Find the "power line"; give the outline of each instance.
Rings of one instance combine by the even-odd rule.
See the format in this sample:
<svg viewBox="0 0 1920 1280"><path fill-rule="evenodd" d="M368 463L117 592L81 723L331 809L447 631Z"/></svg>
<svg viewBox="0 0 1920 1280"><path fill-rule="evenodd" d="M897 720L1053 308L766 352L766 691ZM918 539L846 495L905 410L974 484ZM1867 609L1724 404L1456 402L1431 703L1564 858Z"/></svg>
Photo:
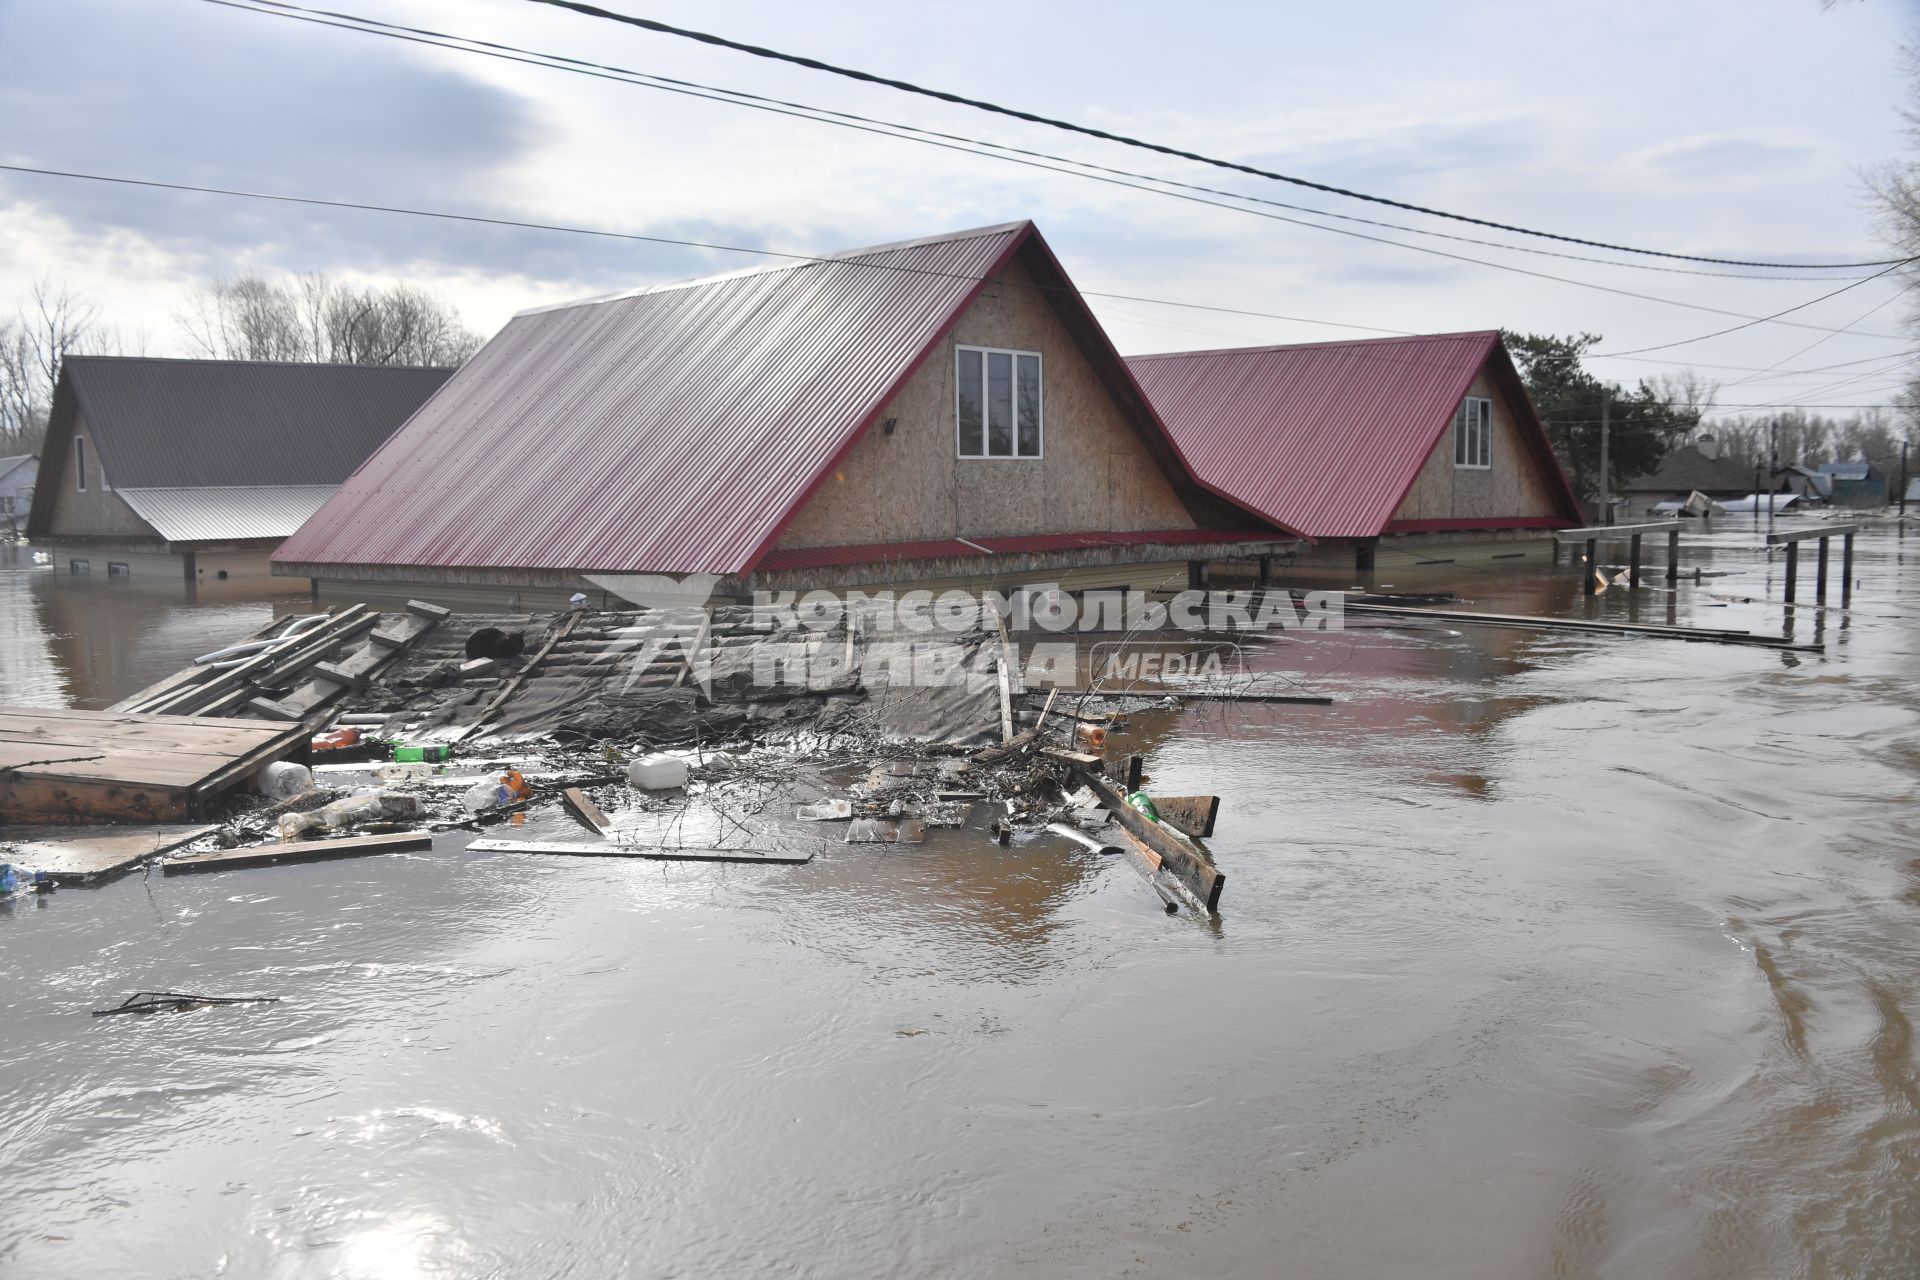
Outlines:
<svg viewBox="0 0 1920 1280"><path fill-rule="evenodd" d="M863 262L840 256L808 254L551 223L306 196L244 190L14 164L0 163L0 171L126 186L306 206L417 217L491 227L560 233L666 246L751 255L802 264L839 265L976 282L984 277L890 263ZM1076 292L1082 297L1148 304L1190 310L1360 330L1394 336L1414 336L1403 331L1208 304L1089 289L1062 289L1031 283L1030 287L1043 292ZM1780 324L1813 329L1822 327L1775 319ZM1578 361L1582 353L1559 358ZM1533 363L1556 357L1540 356ZM1773 318L1761 316L1756 323Z"/></svg>
<svg viewBox="0 0 1920 1280"><path fill-rule="evenodd" d="M329 10L310 9L281 0L249 0L245 3L235 0L206 0L223 7L270 16L289 18L369 35L379 35L461 52L473 53L555 70L567 71L644 87L654 88L734 105L740 105L827 124L838 124L842 122L804 113L820 109L768 99L710 86L697 86L700 91L684 87L698 82L666 81L662 78L596 63L588 63L562 56L531 52L510 46L418 28L406 27ZM1788 308L1772 317L1754 317L1745 313L1633 291L1496 262L1368 234L1228 204L1175 191L1164 191L1109 177L1057 168L1052 165L1010 156L990 155L986 158L1001 159L1052 172L1057 172L1160 195L1164 195L1201 204L1355 238L1527 276L1591 289L1626 297L1736 318L1754 323L1776 321L1784 325L1804 328L1830 336L1854 330L1836 330L1828 326L1806 325L1776 318L1801 309L1811 303ZM927 144L972 155L986 155L970 147L919 138L906 137L864 124L848 124L843 126L866 132ZM1336 325L1332 322L1309 322L1326 323L1332 326L1390 334L1402 332L1378 327L1354 325ZM1856 336L1900 341L1899 335L1858 332ZM1621 353L1591 353L1594 358L1619 358L1638 354L1634 352ZM1667 345L1683 345L1719 334L1715 333ZM1494 245L1493 247L1528 252L1540 252L1513 246ZM468 48L463 44L449 44L442 41L460 41L483 48ZM1854 283L1863 283L1875 276L1859 277ZM1749 326L1741 325L1719 332L1730 332ZM1082 164L1078 161L1061 160L1062 164ZM844 117L851 120L870 120L866 117ZM1021 152L1022 155L1042 155L1046 153ZM1147 181L1165 181L1140 175ZM998 146L998 144L981 142L981 146ZM735 101L735 98L748 98L754 101ZM933 135L937 137L956 137L960 135ZM1761 277L1768 279L1783 279L1783 277ZM1232 197L1235 198L1260 199L1256 197ZM1365 219L1352 219L1363 222L1372 222ZM780 104L775 106L761 105L767 103ZM1448 239L1464 239L1448 235ZM1278 202L1260 201L1271 205ZM1279 205L1290 209L1297 206ZM1884 270L1874 275L1885 275ZM554 61L537 61L550 58ZM913 126L896 126L909 129ZM1572 256L1552 254L1547 256Z"/></svg>
<svg viewBox="0 0 1920 1280"><path fill-rule="evenodd" d="M1198 153L814 59L649 19L619 13L579 0L530 0L538 4L803 67L1149 151L1353 199L1502 231L1617 252L1718 265L1794 270L1896 266L1905 259L1817 264L1729 259L1633 247L1521 227L1344 188Z"/></svg>
<svg viewBox="0 0 1920 1280"><path fill-rule="evenodd" d="M1806 277L1698 270L1620 261L1507 243L1378 220L1196 184L958 134L687 80L456 34L296 4L286 0L202 0L215 6L482 56L841 127L1084 178L1105 181L1098 174L1129 180L1110 184L1177 198L1182 190L1363 225L1500 250L1606 266L1703 277L1786 282ZM1200 199L1202 204L1253 215L1259 211ZM1294 219L1280 220L1321 230L1337 230ZM1138 186L1149 182L1178 191Z"/></svg>
<svg viewBox="0 0 1920 1280"><path fill-rule="evenodd" d="M1892 272L1914 261L1910 258L1898 261L1873 274L1807 301L1764 317L1750 318L1747 322L1696 337L1620 352L1600 353L1619 357L1669 349L1727 335L1763 323L1778 321L1781 317L1817 304ZM1829 336L1850 331L1841 329L1832 331Z"/></svg>

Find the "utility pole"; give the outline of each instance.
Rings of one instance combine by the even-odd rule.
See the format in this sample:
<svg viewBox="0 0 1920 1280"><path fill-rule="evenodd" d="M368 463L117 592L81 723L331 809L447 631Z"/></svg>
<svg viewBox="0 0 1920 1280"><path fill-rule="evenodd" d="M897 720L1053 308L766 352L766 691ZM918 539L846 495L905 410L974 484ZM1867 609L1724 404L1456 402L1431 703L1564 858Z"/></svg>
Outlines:
<svg viewBox="0 0 1920 1280"><path fill-rule="evenodd" d="M1768 492L1766 496L1767 508L1767 531L1770 535L1774 530L1774 505L1772 487L1779 471L1776 438L1777 424L1769 424L1769 437Z"/></svg>
<svg viewBox="0 0 1920 1280"><path fill-rule="evenodd" d="M1901 440L1901 457L1898 508L1900 517L1904 520L1906 514L1907 492L1909 484L1908 461L1909 441Z"/></svg>
<svg viewBox="0 0 1920 1280"><path fill-rule="evenodd" d="M1598 524L1609 525L1613 523L1610 499L1610 388L1603 388L1600 428L1599 501L1600 510Z"/></svg>

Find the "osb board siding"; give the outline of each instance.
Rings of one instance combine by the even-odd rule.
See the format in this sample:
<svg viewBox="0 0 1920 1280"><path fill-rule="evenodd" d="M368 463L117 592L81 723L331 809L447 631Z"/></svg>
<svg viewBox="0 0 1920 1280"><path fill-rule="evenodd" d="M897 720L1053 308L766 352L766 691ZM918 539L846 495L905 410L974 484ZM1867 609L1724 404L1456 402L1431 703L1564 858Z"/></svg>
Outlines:
<svg viewBox="0 0 1920 1280"><path fill-rule="evenodd" d="M49 536L159 538L156 530L139 517L116 492L103 489L100 458L82 417L75 416L74 435L87 439L87 490L79 493L75 486L72 437L63 439L59 448L50 447L42 465L51 488L52 508Z"/></svg>
<svg viewBox="0 0 1920 1280"><path fill-rule="evenodd" d="M185 556L157 550L151 547L133 548L108 544L79 544L56 541L50 549L56 573L71 574L71 561L78 559L88 561L90 576L103 579L110 576L109 564L127 564L131 578L144 581L158 581L173 585L185 583Z"/></svg>
<svg viewBox="0 0 1920 1280"><path fill-rule="evenodd" d="M1194 528L1194 519L1042 294L1032 287L1025 264L1016 259L988 284L953 329L879 415L897 423L891 435L877 425L857 444L789 526L777 546L783 548L1019 535L1063 531L1134 531ZM1040 352L1043 358L1043 459L959 459L956 445L955 348L961 344Z"/></svg>
<svg viewBox="0 0 1920 1280"><path fill-rule="evenodd" d="M1483 471L1455 468L1452 420L1422 468L1420 474L1392 518L1396 520L1550 517L1558 513L1551 491L1530 445L1522 437L1509 401L1483 370L1467 394L1492 399L1494 428L1491 469Z"/></svg>

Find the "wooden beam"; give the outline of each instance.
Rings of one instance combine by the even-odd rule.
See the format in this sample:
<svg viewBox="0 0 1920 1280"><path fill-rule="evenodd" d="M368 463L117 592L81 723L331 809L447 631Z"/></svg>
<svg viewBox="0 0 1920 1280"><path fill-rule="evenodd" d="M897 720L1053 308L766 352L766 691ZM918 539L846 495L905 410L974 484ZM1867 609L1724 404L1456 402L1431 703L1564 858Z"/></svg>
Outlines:
<svg viewBox="0 0 1920 1280"><path fill-rule="evenodd" d="M1684 522L1676 519L1632 524L1594 526L1554 531L1553 538L1558 543L1578 543L1640 535L1648 533L1676 532L1684 528Z"/></svg>
<svg viewBox="0 0 1920 1280"><path fill-rule="evenodd" d="M567 811L596 833L604 836L612 827L611 819L579 788L567 788L561 792L563 804Z"/></svg>
<svg viewBox="0 0 1920 1280"><path fill-rule="evenodd" d="M1127 803L1108 780L1091 768L1077 768L1075 778L1091 789L1124 829L1157 855L1161 865L1210 912L1216 912L1225 879L1204 848L1166 824L1154 821Z"/></svg>
<svg viewBox="0 0 1920 1280"><path fill-rule="evenodd" d="M1858 533L1861 525L1851 524L1828 524L1802 529L1769 533L1765 535L1765 543L1770 546L1795 543L1811 539L1821 539Z"/></svg>
<svg viewBox="0 0 1920 1280"><path fill-rule="evenodd" d="M555 647L569 634L584 614L580 611L573 611L549 636L541 647L527 663L495 696L487 705L476 720L463 728L449 740L456 744L481 728L518 689Z"/></svg>
<svg viewBox="0 0 1920 1280"><path fill-rule="evenodd" d="M572 856L631 858L661 861L688 861L787 864L804 864L812 860L814 853L779 850L766 851L747 849L634 847L605 843L594 844L504 839L478 839L467 845L468 852L504 852Z"/></svg>
<svg viewBox="0 0 1920 1280"><path fill-rule="evenodd" d="M1221 797L1207 795L1203 796L1168 796L1154 797L1154 803L1161 815L1162 821L1175 827L1190 837L1204 838L1213 836Z"/></svg>
<svg viewBox="0 0 1920 1280"><path fill-rule="evenodd" d="M361 835L330 839L287 842L271 845L188 855L166 861L162 869L165 876L273 865L284 862L300 862L364 856L431 847L433 835L425 830L399 833Z"/></svg>

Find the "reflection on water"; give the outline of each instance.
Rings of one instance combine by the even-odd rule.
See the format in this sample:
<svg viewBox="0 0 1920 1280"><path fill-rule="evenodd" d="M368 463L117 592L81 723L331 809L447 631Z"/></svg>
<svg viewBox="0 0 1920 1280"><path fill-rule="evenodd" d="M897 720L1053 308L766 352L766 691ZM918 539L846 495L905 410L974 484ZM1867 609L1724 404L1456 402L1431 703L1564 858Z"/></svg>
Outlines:
<svg viewBox="0 0 1920 1280"><path fill-rule="evenodd" d="M1180 1274L1481 1277L1906 1275L1920 1252L1920 1086L1911 1026L1920 998L1920 819L1912 802L1920 759L1916 570L1891 534L1864 538L1853 611L1825 613L1825 654L1398 622L1254 647L1257 664L1338 699L1332 707L1206 704L1138 717L1113 749L1145 751L1155 791L1224 796L1215 849L1229 879L1220 926L1166 915L1129 864L1046 839L1004 850L972 833L935 830L925 846L846 846L823 832L807 866L716 866L462 853L458 834L422 854L110 885L1 907L0 1264L28 1275ZM1481 610L1654 617L1779 633L1779 568L1717 532L1711 562L1730 576L1584 600L1573 577L1437 567L1395 588L1455 590ZM87 1017L139 987L282 995L284 1004L138 1019Z"/></svg>
<svg viewBox="0 0 1920 1280"><path fill-rule="evenodd" d="M0 705L100 708L178 670L196 657L279 616L312 611L304 596L267 595L237 584L160 583L57 574L49 564L36 564L28 547L0 541Z"/></svg>

